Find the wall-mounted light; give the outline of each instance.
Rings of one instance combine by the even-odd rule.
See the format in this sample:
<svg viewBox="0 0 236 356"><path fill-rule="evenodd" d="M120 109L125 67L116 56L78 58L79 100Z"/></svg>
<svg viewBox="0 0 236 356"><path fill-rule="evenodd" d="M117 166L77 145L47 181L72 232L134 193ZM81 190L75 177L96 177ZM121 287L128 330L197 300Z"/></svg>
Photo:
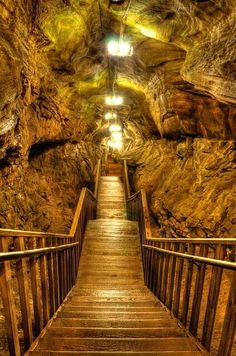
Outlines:
<svg viewBox="0 0 236 356"><path fill-rule="evenodd" d="M117 114L112 112L107 112L105 115L105 119L108 120L116 119L117 118Z"/></svg>
<svg viewBox="0 0 236 356"><path fill-rule="evenodd" d="M117 38L119 39L112 39L108 41L107 46L108 54L112 55L113 56L119 56L123 57L128 56L132 56L133 52L133 49L130 43L127 41L121 38Z"/></svg>
<svg viewBox="0 0 236 356"><path fill-rule="evenodd" d="M105 98L105 102L107 105L114 106L121 105L123 102L123 98L121 96L117 96L113 95L115 96L108 96Z"/></svg>
<svg viewBox="0 0 236 356"><path fill-rule="evenodd" d="M119 124L111 124L109 128L110 132L117 132L121 131L122 128L121 127Z"/></svg>

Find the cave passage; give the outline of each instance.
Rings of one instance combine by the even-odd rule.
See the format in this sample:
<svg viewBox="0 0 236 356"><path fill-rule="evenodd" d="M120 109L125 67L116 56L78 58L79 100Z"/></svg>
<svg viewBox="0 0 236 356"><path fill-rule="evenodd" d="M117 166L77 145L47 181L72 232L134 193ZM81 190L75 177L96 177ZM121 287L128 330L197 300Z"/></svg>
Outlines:
<svg viewBox="0 0 236 356"><path fill-rule="evenodd" d="M35 239L20 242L16 239L21 233L10 235L9 231L27 231L37 240L37 234L63 234L66 244L71 231L80 199L89 199L99 191L99 178L109 191L109 185L125 190L127 207L139 207L141 212L132 211L140 225L143 216L142 203L146 206L150 220L149 234L155 239L170 239L169 245L158 244L161 263L157 262L147 247L143 247L142 255L152 264L145 282L155 295L168 306L163 286L166 282L164 276L160 286L152 287L156 265L161 275L175 264L173 253L164 261L162 247L172 248L178 239L222 239L233 242L221 251L213 243L210 248L179 245L178 253L188 253L235 263L236 208L236 0L2 0L0 7L0 243L6 238L7 243L0 246L1 253L21 248L34 248ZM170 280L174 295L182 295L172 311L180 314L193 335L198 337L196 317L187 315L182 303L184 298L180 291L184 288L190 305L195 304L201 309L194 292L188 297L188 282L180 284L182 269L189 268L188 281L193 280L201 293L210 282L209 272L199 267L199 273L191 273L192 263L188 259L182 264L176 261L177 280ZM226 297L222 296L216 286L221 286L230 296L231 274L225 271L216 275L216 283L209 301L220 300L217 308L206 313L211 324L208 332L199 313L200 326L205 334L203 342L208 350L212 339L211 352L216 355L220 331L223 327L223 310L227 304ZM9 351L4 318L1 313L3 302L0 297L0 354ZM115 188L105 203L105 212L112 214L124 203L115 200L116 192ZM33 317L35 336L41 327ZM216 314L219 328L211 334ZM28 272L33 265L28 261L22 268ZM9 274L15 282L16 273L11 268ZM13 262L4 262L0 257L0 268ZM32 294L30 310L36 309ZM33 333L24 345L31 345ZM18 324L23 325L18 308ZM217 355L230 356L227 350ZM70 282L75 281L76 266ZM133 195L140 200L128 201ZM57 303L59 299L50 307L53 312ZM83 232L88 220L83 219ZM92 202L89 214L95 211ZM232 295L230 306L236 301ZM15 334L24 332L16 328ZM151 326L143 320L143 325Z"/></svg>

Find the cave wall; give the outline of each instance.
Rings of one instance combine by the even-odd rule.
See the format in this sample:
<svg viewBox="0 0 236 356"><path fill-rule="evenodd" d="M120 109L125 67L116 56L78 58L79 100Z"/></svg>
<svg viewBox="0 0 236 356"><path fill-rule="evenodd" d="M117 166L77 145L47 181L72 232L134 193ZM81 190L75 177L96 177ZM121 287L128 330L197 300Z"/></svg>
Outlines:
<svg viewBox="0 0 236 356"><path fill-rule="evenodd" d="M50 32L59 36L64 30L60 27L63 23L63 17L61 13L68 11L66 1L48 1L20 0L16 2L12 0L8 0L0 3L0 158L0 228L6 228L39 230L57 232L68 232L81 187L85 185L92 187L93 178L92 173L100 153L97 143L92 139L91 132L94 124L91 118L82 106L84 100L81 99L79 108L72 98L74 89L67 94L67 87L72 86L70 77L64 80L71 68L61 69L72 55L74 63L81 55L80 51L76 57L76 47L84 51L86 46L83 46L72 38L69 44L61 39L64 48L54 48ZM70 18L78 23L77 30L82 15L71 9ZM83 27L83 37L88 35L90 29ZM68 24L63 25L68 33ZM55 64L60 61L60 67ZM64 62L60 59L64 55ZM58 20L57 15L62 17Z"/></svg>
<svg viewBox="0 0 236 356"><path fill-rule="evenodd" d="M235 182L236 178L235 141L229 141L211 140L203 138L189 139L179 142L165 139L155 140L150 140L142 145L136 147L125 155L129 162L137 165L133 183L137 191L142 188L146 189L149 198L151 210L158 228L158 232L161 237L235 237L236 230L235 209L236 191Z"/></svg>

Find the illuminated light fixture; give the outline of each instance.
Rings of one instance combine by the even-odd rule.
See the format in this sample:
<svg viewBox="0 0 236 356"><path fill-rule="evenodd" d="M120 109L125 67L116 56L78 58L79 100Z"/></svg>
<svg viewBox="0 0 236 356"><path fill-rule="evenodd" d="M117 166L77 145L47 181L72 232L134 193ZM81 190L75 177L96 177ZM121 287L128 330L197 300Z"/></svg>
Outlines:
<svg viewBox="0 0 236 356"><path fill-rule="evenodd" d="M110 132L117 132L121 131L121 126L118 124L112 124L112 126L111 124L109 128Z"/></svg>
<svg viewBox="0 0 236 356"><path fill-rule="evenodd" d="M110 141L112 140L108 141L108 145L112 148L117 149L121 149L123 146L123 142L121 141Z"/></svg>
<svg viewBox="0 0 236 356"><path fill-rule="evenodd" d="M108 112L105 114L105 119L107 120L116 119L117 118L117 114L116 113Z"/></svg>
<svg viewBox="0 0 236 356"><path fill-rule="evenodd" d="M121 105L123 102L123 98L121 96L117 96L113 95L114 96L107 96L105 99L105 103L108 105L114 106Z"/></svg>
<svg viewBox="0 0 236 356"><path fill-rule="evenodd" d="M110 0L110 3L113 4L123 4L125 0Z"/></svg>
<svg viewBox="0 0 236 356"><path fill-rule="evenodd" d="M115 140L119 141L122 140L122 134L119 130L118 132L112 132L112 138L115 142Z"/></svg>
<svg viewBox="0 0 236 356"><path fill-rule="evenodd" d="M118 39L113 39L108 42L107 45L108 54L112 55L113 56L119 56L121 57L132 56L133 52L133 48L129 42L120 38Z"/></svg>

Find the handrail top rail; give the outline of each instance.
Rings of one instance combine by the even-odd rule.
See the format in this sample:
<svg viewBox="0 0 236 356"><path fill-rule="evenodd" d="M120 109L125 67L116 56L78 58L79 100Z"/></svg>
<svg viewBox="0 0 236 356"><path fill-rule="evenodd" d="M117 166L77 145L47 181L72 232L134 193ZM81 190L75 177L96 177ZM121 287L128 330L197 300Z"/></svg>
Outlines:
<svg viewBox="0 0 236 356"><path fill-rule="evenodd" d="M0 232L0 237L31 237L55 238L71 238L74 236L69 234L51 233L35 231L22 230L8 229L2 229L1 227Z"/></svg>
<svg viewBox="0 0 236 356"><path fill-rule="evenodd" d="M150 241L164 243L186 243L186 244L190 243L197 244L209 244L213 243L215 244L232 245L236 245L236 239L234 238L158 238L152 237L150 238L146 238L147 241Z"/></svg>
<svg viewBox="0 0 236 356"><path fill-rule="evenodd" d="M74 238L74 233L70 233L66 234L55 233L35 231L20 230L12 229L6 229L0 228L0 237L25 237L52 238ZM95 200L97 201L97 199L92 191L86 187L82 187L80 197L83 191L85 195L87 191L91 197ZM78 216L79 210L81 210L79 205L80 199L79 200L74 216ZM73 226L73 221L72 224Z"/></svg>
<svg viewBox="0 0 236 356"><path fill-rule="evenodd" d="M154 250L158 252L168 254L174 256L188 259L194 261L219 267L234 270L236 270L236 262L233 262L221 260L205 257L187 254L174 251L172 251L165 249L152 246L143 244L142 247L147 249Z"/></svg>
<svg viewBox="0 0 236 356"><path fill-rule="evenodd" d="M140 190L136 192L127 199L128 202L134 199L141 194L141 190Z"/></svg>
<svg viewBox="0 0 236 356"><path fill-rule="evenodd" d="M79 245L79 242L74 242L72 243L63 245L48 247L41 248L29 250L19 251L5 252L1 252L0 255L0 262L18 259L19 258L24 258L32 256L32 257L37 256L43 254L43 255L54 252L59 251L66 249L68 249Z"/></svg>

